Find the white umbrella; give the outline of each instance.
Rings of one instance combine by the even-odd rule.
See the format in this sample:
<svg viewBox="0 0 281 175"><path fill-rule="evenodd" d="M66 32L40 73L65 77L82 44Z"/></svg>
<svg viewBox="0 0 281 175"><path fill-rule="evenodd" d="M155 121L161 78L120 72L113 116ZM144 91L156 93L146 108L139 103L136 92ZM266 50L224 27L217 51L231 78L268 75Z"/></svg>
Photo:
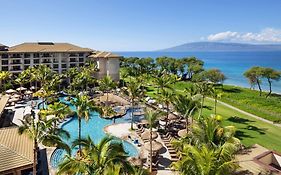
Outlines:
<svg viewBox="0 0 281 175"><path fill-rule="evenodd" d="M152 140L152 151L159 151L162 147L163 149L163 147L162 143L159 142L154 140L153 142ZM150 142L146 142L144 145L144 147L146 150L150 150Z"/></svg>
<svg viewBox="0 0 281 175"><path fill-rule="evenodd" d="M28 88L22 87L20 87L15 90L19 91L24 91Z"/></svg>
<svg viewBox="0 0 281 175"><path fill-rule="evenodd" d="M17 92L17 91L13 89L10 89L5 92L9 94L13 93Z"/></svg>
<svg viewBox="0 0 281 175"><path fill-rule="evenodd" d="M33 94L33 92L28 90L28 91L25 92L26 96L27 95Z"/></svg>
<svg viewBox="0 0 281 175"><path fill-rule="evenodd" d="M17 98L12 98L7 101L9 102L16 102L20 100Z"/></svg>
<svg viewBox="0 0 281 175"><path fill-rule="evenodd" d="M185 129L181 129L183 130L178 131L178 136L183 137L185 137L187 134L187 130Z"/></svg>
<svg viewBox="0 0 281 175"><path fill-rule="evenodd" d="M17 94L15 94L11 97L14 98L18 98L22 96L18 94Z"/></svg>
<svg viewBox="0 0 281 175"><path fill-rule="evenodd" d="M146 140L150 139L150 131L146 130L148 131L145 131L145 132L141 134L141 138ZM152 131L152 138L153 140L157 138L158 136L157 132Z"/></svg>

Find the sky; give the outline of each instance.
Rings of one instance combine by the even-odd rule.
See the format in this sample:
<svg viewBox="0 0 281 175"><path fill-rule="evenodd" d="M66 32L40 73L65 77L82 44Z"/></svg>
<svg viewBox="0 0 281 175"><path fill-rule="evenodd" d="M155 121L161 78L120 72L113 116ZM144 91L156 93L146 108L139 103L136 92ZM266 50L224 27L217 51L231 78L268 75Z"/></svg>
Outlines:
<svg viewBox="0 0 281 175"><path fill-rule="evenodd" d="M7 0L1 1L0 16L1 14L0 31L0 43L10 46L24 42L52 41L53 42L69 42L81 46L99 50L118 51L149 51L167 48L189 42L207 41L230 42L261 43L281 43L281 0L40 0Z"/></svg>

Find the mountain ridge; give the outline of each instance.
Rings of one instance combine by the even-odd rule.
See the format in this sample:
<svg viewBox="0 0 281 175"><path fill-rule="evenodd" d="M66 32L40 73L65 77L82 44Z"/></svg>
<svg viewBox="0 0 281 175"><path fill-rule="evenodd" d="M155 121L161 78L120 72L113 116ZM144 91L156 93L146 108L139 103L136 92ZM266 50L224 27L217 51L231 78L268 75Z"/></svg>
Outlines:
<svg viewBox="0 0 281 175"><path fill-rule="evenodd" d="M159 50L157 51L173 52L177 52L196 51L281 51L281 44L253 44L239 43L235 43L215 42L190 42L192 43L187 43L172 47L164 49Z"/></svg>

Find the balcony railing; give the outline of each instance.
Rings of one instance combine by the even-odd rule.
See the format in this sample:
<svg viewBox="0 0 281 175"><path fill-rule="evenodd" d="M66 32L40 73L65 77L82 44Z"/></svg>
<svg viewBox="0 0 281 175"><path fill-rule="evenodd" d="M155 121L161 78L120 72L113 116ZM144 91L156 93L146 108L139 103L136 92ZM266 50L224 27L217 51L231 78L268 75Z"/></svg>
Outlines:
<svg viewBox="0 0 281 175"><path fill-rule="evenodd" d="M11 62L11 64L22 64L22 62Z"/></svg>

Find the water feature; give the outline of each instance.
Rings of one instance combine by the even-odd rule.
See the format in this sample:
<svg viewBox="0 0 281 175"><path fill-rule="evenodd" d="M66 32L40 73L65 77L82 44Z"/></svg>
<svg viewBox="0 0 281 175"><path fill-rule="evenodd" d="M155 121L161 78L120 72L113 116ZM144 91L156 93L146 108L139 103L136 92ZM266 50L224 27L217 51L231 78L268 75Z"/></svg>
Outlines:
<svg viewBox="0 0 281 175"><path fill-rule="evenodd" d="M104 119L100 117L99 113L95 112L91 112L89 121L82 120L81 124L82 128L81 133L82 138L84 137L90 136L95 143L97 143L103 138L107 135L106 134L103 129L104 127L113 123L113 120ZM65 130L69 132L71 136L68 140L64 139L65 142L70 145L74 140L78 138L78 121L77 117L73 117L73 118L66 122L62 123L60 127ZM66 153L65 151L60 149L56 149L53 153L51 157L51 166L55 168L58 166L59 162L63 160L64 156ZM138 155L138 151L137 149L133 144L126 141L122 141L125 150L128 154L129 156L133 157ZM133 110L129 109L128 109L126 115L121 118L116 119L114 123L127 123L131 121L131 117L130 116ZM68 104L72 110L75 110L75 106L71 105L70 103L66 101L64 97L63 97L59 99L61 100L61 101ZM138 117L136 117L134 121L140 120L144 117L142 116ZM73 155L77 152L77 147L76 149L72 150Z"/></svg>

